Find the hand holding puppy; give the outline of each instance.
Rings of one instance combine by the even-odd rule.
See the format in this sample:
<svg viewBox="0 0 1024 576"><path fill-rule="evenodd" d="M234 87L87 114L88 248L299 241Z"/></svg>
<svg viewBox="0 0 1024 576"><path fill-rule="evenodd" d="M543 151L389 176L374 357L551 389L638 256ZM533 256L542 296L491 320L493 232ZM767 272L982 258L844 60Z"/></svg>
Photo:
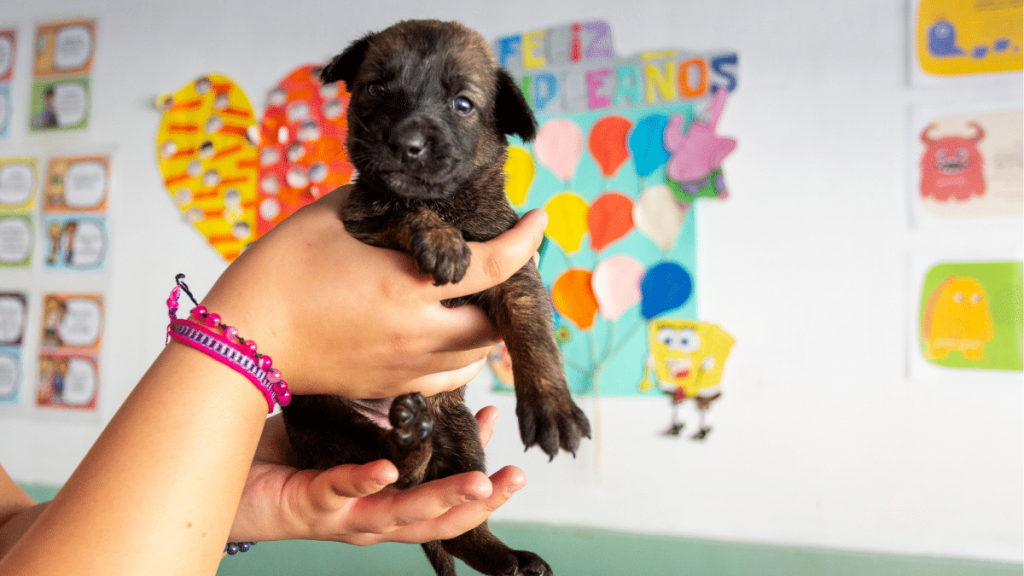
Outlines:
<svg viewBox="0 0 1024 576"><path fill-rule="evenodd" d="M482 369L489 349L499 338L483 312L476 307L446 308L440 301L476 292L504 281L532 258L541 241L547 214L537 210L507 233L486 243L470 243L474 257L465 278L456 285L436 286L430 277L420 274L411 258L398 252L369 246L349 236L338 217L349 192L344 186L301 210L251 246L223 274L202 303L217 312L247 338L257 341L261 352L271 355L295 394L329 394L351 398L381 398L417 391L427 395L460 387Z"/></svg>

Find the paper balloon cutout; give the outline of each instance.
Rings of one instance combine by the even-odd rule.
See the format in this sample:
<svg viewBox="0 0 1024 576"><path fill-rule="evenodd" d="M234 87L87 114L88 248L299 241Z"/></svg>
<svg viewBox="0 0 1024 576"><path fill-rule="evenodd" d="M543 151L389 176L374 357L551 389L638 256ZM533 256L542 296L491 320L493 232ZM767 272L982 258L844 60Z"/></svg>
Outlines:
<svg viewBox="0 0 1024 576"><path fill-rule="evenodd" d="M583 236L588 230L587 216L589 208L585 200L571 191L554 196L545 207L549 217L549 222L545 234L558 244L567 255L579 250Z"/></svg>
<svg viewBox="0 0 1024 576"><path fill-rule="evenodd" d="M588 270L574 268L565 271L558 277L552 286L552 301L556 310L563 316L568 319L581 330L588 330L593 326L599 306L591 285L593 275Z"/></svg>
<svg viewBox="0 0 1024 576"><path fill-rule="evenodd" d="M167 190L187 221L193 225L226 260L233 261L256 236L256 207L257 149L250 135L255 133L256 118L249 100L240 87L224 76L207 75L187 84L163 102L164 112L156 139L158 164Z"/></svg>
<svg viewBox="0 0 1024 576"><path fill-rule="evenodd" d="M629 149L631 150L638 175L642 177L648 176L667 161L670 156L664 145L664 134L668 121L668 117L660 114L654 114L645 117L638 122L630 134L628 140Z"/></svg>
<svg viewBox="0 0 1024 576"><path fill-rule="evenodd" d="M637 260L631 256L623 254L614 256L599 262L594 269L591 281L594 294L599 305L599 310L602 316L611 321L616 321L626 311L641 301L642 295L640 287L645 273L645 267Z"/></svg>
<svg viewBox="0 0 1024 576"><path fill-rule="evenodd" d="M674 245L690 208L690 204L679 204L670 188L664 184L660 184L646 188L634 204L632 216L634 224L640 233L651 240L663 250L668 250Z"/></svg>
<svg viewBox="0 0 1024 576"><path fill-rule="evenodd" d="M349 182L355 170L346 153L344 145L347 133L346 113L349 96L341 83L320 85L318 65L304 65L291 72L270 92L260 129L257 236L261 236L301 207L344 184Z"/></svg>
<svg viewBox="0 0 1024 576"><path fill-rule="evenodd" d="M607 178L613 177L628 157L627 138L633 123L628 119L620 116L608 116L595 123L591 130L588 141L589 150L599 165L602 175Z"/></svg>
<svg viewBox="0 0 1024 576"><path fill-rule="evenodd" d="M505 188L506 194L514 206L522 205L526 201L529 189L535 176L535 164L529 152L524 148L516 146L510 146L508 150L508 156L504 167L507 175Z"/></svg>
<svg viewBox="0 0 1024 576"><path fill-rule="evenodd" d="M591 245L595 251L599 251L628 234L633 229L633 204L630 198L618 192L609 192L598 197L590 207L587 216L587 223L589 228Z"/></svg>
<svg viewBox="0 0 1024 576"><path fill-rule="evenodd" d="M533 145L533 151L539 163L552 172L563 182L570 182L582 157L582 132L578 125L571 120L563 119L553 119L544 123L539 129Z"/></svg>
<svg viewBox="0 0 1024 576"><path fill-rule="evenodd" d="M692 292L692 279L689 273L678 264L674 262L662 262L649 269L641 281L641 312L644 318L649 320L663 313L679 307L686 303Z"/></svg>

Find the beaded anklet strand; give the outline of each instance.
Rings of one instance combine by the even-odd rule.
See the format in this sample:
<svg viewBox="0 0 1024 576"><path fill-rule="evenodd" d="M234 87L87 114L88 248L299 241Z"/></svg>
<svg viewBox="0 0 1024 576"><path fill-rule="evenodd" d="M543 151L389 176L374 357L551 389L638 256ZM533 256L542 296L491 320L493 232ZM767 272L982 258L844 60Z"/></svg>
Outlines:
<svg viewBox="0 0 1024 576"><path fill-rule="evenodd" d="M274 367L270 355L258 353L256 342L240 337L237 329L222 322L220 315L211 312L198 303L184 282L184 274L177 274L176 283L167 301L168 311L171 320L167 332L166 345L172 339L177 340L212 357L247 377L263 394L268 404L268 413L273 411L275 402L283 407L290 403L291 395L286 382L278 369ZM191 311L190 318L177 319L178 299L182 289L196 306Z"/></svg>

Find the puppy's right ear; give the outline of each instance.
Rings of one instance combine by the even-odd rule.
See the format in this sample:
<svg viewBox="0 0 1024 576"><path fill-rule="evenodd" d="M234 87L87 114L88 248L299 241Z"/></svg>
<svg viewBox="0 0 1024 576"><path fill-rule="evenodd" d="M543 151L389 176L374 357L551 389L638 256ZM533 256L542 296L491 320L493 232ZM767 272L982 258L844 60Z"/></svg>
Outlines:
<svg viewBox="0 0 1024 576"><path fill-rule="evenodd" d="M323 84L329 84L340 80L344 82L349 89L356 76L368 50L372 34L368 34L361 39L354 42L341 53L335 56L322 70L320 74L320 79Z"/></svg>

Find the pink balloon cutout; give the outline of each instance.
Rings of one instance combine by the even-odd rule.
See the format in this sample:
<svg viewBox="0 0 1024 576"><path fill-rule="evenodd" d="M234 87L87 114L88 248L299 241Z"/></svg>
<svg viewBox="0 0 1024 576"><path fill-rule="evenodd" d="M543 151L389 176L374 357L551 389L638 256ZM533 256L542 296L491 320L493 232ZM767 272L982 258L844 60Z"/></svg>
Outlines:
<svg viewBox="0 0 1024 576"><path fill-rule="evenodd" d="M540 127L533 145L533 151L539 163L556 175L563 182L570 182L582 157L583 145L583 137L582 132L578 125L567 119L553 119L546 122Z"/></svg>
<svg viewBox="0 0 1024 576"><path fill-rule="evenodd" d="M627 235L633 228L633 203L630 198L619 192L608 192L595 199L588 210L587 217L591 245L594 250L599 252L612 243Z"/></svg>
<svg viewBox="0 0 1024 576"><path fill-rule="evenodd" d="M598 303L600 314L610 321L615 321L625 312L642 300L641 283L646 271L643 265L633 257L628 255L618 255L606 259L598 263L593 270L591 281L593 292Z"/></svg>

